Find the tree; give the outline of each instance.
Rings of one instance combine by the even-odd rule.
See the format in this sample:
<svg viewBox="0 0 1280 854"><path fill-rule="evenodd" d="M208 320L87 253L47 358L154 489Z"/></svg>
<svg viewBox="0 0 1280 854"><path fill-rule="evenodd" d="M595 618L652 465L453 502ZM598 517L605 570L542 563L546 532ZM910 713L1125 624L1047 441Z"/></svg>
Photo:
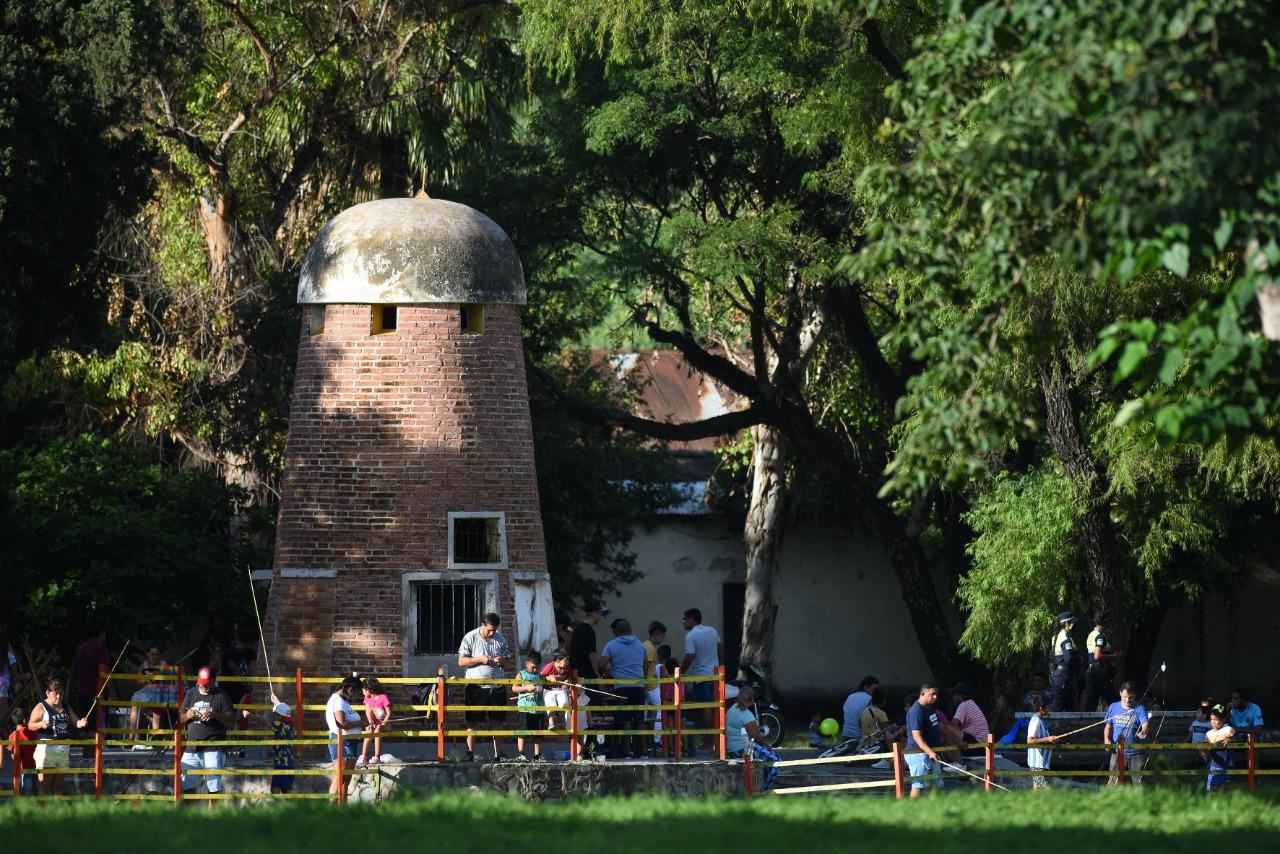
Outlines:
<svg viewBox="0 0 1280 854"><path fill-rule="evenodd" d="M1019 495L1046 509L1046 534L1058 530L1060 503L1041 503L1056 484L1070 488L1072 548L1057 554L1082 571L1045 588L1094 607L1109 606L1128 638L1130 669L1143 669L1168 592L1186 584L1166 573L1188 558L1202 562L1223 545L1224 528L1186 510L1187 489L1208 489L1218 476L1202 462L1220 454L1215 437L1257 435L1264 445L1248 452L1264 458L1274 452L1276 350L1258 330L1258 313L1242 311L1265 284L1261 261L1274 241L1275 117L1267 94L1277 70L1268 46L1276 15L1266 3L1163 1L1139 7L1090 2L1063 7L1037 3L957 3L940 31L924 39L893 92L896 113L883 134L903 155L876 165L861 178L862 199L878 214L863 250L846 263L856 281L891 278L902 285L904 316L896 335L922 366L900 408L905 416L886 489L905 495L923 495L940 483L970 490L979 529L968 603L994 578L998 520L1016 530ZM1134 456L1113 453L1131 441L1162 446L1147 455L1182 475L1125 491L1120 476ZM1214 498L1237 507L1268 493L1270 483L1256 483ZM1098 365L1118 355L1113 390ZM973 646L989 627L967 636L971 647L996 660L993 646ZM1006 593L1024 560L1003 567ZM1017 631L1005 651L1027 649L1025 634ZM1134 432L1113 436L1102 417ZM1141 546L1145 542L1177 543L1173 550ZM1146 518L1137 507L1166 509Z"/></svg>
<svg viewBox="0 0 1280 854"><path fill-rule="evenodd" d="M0 452L0 491L7 516L0 561L6 568L3 608L14 637L30 631L51 640L68 654L93 616L108 622L121 636L144 642L165 642L184 636L208 617L247 617L249 605L245 570L255 556L245 542L227 540L228 523L246 496L225 487L217 477L194 469L178 470L154 461L147 451L127 443L85 435L55 440L43 448L26 447Z"/></svg>
<svg viewBox="0 0 1280 854"><path fill-rule="evenodd" d="M903 72L877 19L824 5L697 3L656 12L643 3L577 4L534 2L524 5L524 42L535 61L565 75L576 111L553 125L556 170L575 169L582 209L572 238L617 285L617 294L631 307L634 325L657 343L679 349L690 366L718 381L743 400L742 409L694 424L666 425L580 405L578 415L659 438L686 439L754 429L755 481L744 530L748 585L742 659L769 664L778 554L784 530L788 458L793 453L824 461L858 497L859 518L885 538L924 649L937 673L955 672L955 649L913 523L878 495L880 474L847 439L824 430L809 398L810 371L837 326L845 351L860 359L858 376L879 387L866 398L891 401L903 381L896 365L879 348L874 327L883 320L874 289L847 287L833 272L838 258L856 248L863 223L846 202L848 167L883 155L874 139L884 81ZM893 8L895 29L909 29L910 12Z"/></svg>

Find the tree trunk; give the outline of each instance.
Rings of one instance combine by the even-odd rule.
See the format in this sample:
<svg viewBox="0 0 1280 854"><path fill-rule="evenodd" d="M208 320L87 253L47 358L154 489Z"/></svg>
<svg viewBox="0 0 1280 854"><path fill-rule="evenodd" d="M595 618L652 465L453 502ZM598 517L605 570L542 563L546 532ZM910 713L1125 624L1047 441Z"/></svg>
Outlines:
<svg viewBox="0 0 1280 854"><path fill-rule="evenodd" d="M942 683L962 677L973 679L973 674L961 674L962 661L935 587L929 565L919 542L920 522L929 498L918 499L908 519L901 518L883 498L869 497L865 503L868 509L868 524L878 535L887 552L902 592L918 642L934 679Z"/></svg>
<svg viewBox="0 0 1280 854"><path fill-rule="evenodd" d="M777 604L775 598L776 583L780 573L779 557L784 533L784 514L787 495L786 470L787 446L782 431L774 427L761 425L752 428L752 485L750 502L743 533L746 567L745 599L739 672L739 678L746 678L741 666L749 662L761 667L771 682Z"/></svg>
<svg viewBox="0 0 1280 854"><path fill-rule="evenodd" d="M1053 357L1037 366L1046 409L1046 426L1052 447L1067 476L1073 482L1076 505L1076 534L1084 554L1088 601L1091 609L1105 608L1111 615L1110 630L1115 638L1127 638L1131 621L1127 610L1122 569L1116 557L1114 528L1104 499L1110 485L1107 476L1082 437L1075 405L1061 359ZM1081 623L1092 624L1091 615L1081 615Z"/></svg>

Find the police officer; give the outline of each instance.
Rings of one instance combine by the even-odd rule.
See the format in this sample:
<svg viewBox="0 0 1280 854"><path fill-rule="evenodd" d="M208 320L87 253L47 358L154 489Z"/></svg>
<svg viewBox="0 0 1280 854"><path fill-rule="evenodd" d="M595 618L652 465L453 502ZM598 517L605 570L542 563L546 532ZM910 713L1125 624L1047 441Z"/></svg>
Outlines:
<svg viewBox="0 0 1280 854"><path fill-rule="evenodd" d="M1066 611L1059 615L1058 622L1060 629L1054 638L1051 655L1050 685L1053 692L1053 712L1075 711L1074 707L1077 673L1077 657L1071 633L1076 617L1072 612Z"/></svg>
<svg viewBox="0 0 1280 854"><path fill-rule="evenodd" d="M1086 712L1096 711L1100 698L1108 706L1118 700L1119 696L1114 687L1115 669L1115 662L1120 653L1111 649L1107 629L1110 615L1106 609L1101 609L1094 614L1095 627L1088 636L1086 650L1088 665L1086 672L1086 700L1084 708Z"/></svg>

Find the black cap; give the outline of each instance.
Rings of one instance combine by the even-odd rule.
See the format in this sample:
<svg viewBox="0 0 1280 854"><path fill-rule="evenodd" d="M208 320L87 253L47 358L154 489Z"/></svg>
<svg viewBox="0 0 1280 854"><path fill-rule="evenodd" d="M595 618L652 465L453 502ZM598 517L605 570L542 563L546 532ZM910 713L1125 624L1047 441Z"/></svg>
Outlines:
<svg viewBox="0 0 1280 854"><path fill-rule="evenodd" d="M597 600L587 601L584 609L586 613L598 612L603 616L607 616L609 613L609 609L603 605L603 603Z"/></svg>
<svg viewBox="0 0 1280 854"><path fill-rule="evenodd" d="M1095 624L1100 625L1104 625L1108 623L1110 619L1110 611L1104 608L1095 612L1094 619Z"/></svg>
<svg viewBox="0 0 1280 854"><path fill-rule="evenodd" d="M1064 611L1059 614L1058 619L1058 623L1076 622L1076 617L1072 611Z"/></svg>

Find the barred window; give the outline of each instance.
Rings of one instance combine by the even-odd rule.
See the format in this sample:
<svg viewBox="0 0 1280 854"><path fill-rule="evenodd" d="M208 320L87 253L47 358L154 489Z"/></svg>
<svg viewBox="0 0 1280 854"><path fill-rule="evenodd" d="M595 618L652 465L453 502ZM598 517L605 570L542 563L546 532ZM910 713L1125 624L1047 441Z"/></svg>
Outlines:
<svg viewBox="0 0 1280 854"><path fill-rule="evenodd" d="M413 584L414 607L416 614L416 628L414 642L414 655L449 655L457 653L463 635L480 624L485 601L484 583L463 581L431 581Z"/></svg>
<svg viewBox="0 0 1280 854"><path fill-rule="evenodd" d="M451 513L449 517L449 558L451 567L499 567L506 564L505 524L504 515L500 513Z"/></svg>

